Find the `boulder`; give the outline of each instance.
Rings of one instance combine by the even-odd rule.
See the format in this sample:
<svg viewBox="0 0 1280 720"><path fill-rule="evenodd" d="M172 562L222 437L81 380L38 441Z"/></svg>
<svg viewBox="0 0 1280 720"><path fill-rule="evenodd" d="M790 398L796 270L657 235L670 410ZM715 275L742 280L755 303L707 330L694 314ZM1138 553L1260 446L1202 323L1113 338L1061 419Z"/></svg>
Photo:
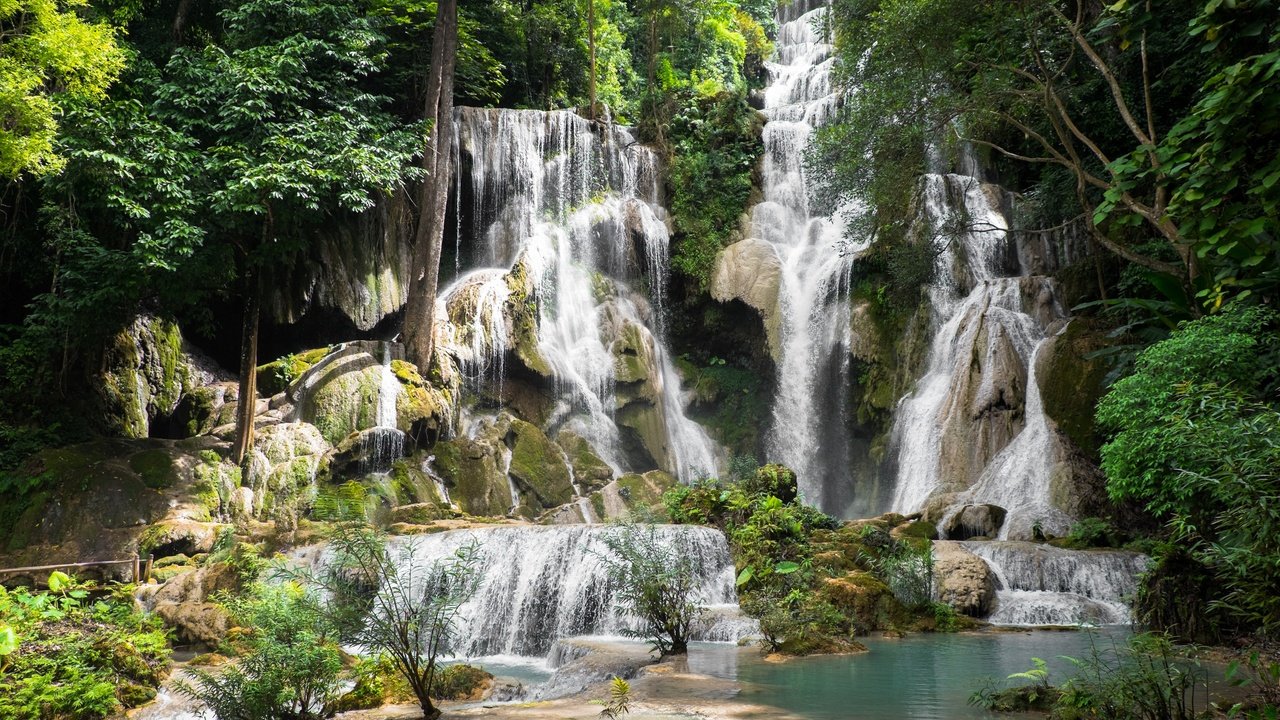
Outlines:
<svg viewBox="0 0 1280 720"><path fill-rule="evenodd" d="M586 439L571 431L563 430L556 435L556 441L563 450L573 471L574 478L579 487L585 492L600 489L611 481L614 476L613 469L596 454Z"/></svg>
<svg viewBox="0 0 1280 720"><path fill-rule="evenodd" d="M994 574L984 560L970 552L956 541L936 541L933 545L935 586L938 600L952 606L957 612L973 617L986 617L994 608L998 582Z"/></svg>
<svg viewBox="0 0 1280 720"><path fill-rule="evenodd" d="M565 465L563 449L548 439L539 428L525 421L513 418L510 422L511 432L514 436L508 473L520 492L522 503L535 511L552 508L568 502L574 495L569 468Z"/></svg>
<svg viewBox="0 0 1280 720"><path fill-rule="evenodd" d="M327 469L331 447L317 427L306 422L290 422L265 427L259 433L245 465L243 488L248 492L242 494L247 505L248 515L257 519L294 521L309 508L317 490L317 480ZM232 503L228 513L233 515L242 508Z"/></svg>
<svg viewBox="0 0 1280 720"><path fill-rule="evenodd" d="M218 476L238 476L239 470L221 459L226 446L209 437L181 441L161 440L102 440L38 452L15 472L24 476L42 479L31 494L11 502L24 504L12 525L0 529L0 568L102 560L120 560L161 547L188 554L205 549L221 526L222 504ZM105 579L127 579L131 569L123 565L89 570L80 574Z"/></svg>
<svg viewBox="0 0 1280 720"><path fill-rule="evenodd" d="M780 356L779 337L781 318L778 308L778 298L781 279L781 262L772 245L759 238L747 238L726 247L717 256L709 288L711 296L719 302L740 300L760 313L765 325L770 354L776 361Z"/></svg>
<svg viewBox="0 0 1280 720"><path fill-rule="evenodd" d="M943 529L948 540L964 540L977 537L992 539L998 536L1006 516L1006 510L999 506L987 504L970 504L962 507L948 519Z"/></svg>
<svg viewBox="0 0 1280 720"><path fill-rule="evenodd" d="M145 438L157 433L152 430L169 430L169 420L184 396L195 389L230 377L212 362L184 343L180 330L174 322L143 313L106 343L90 385L96 390L95 402L98 428L111 435L135 438Z"/></svg>
<svg viewBox="0 0 1280 720"><path fill-rule="evenodd" d="M170 579L144 601L144 605L175 629L179 639L214 646L225 636L231 625L231 619L224 608L213 600L217 593L236 589L241 581L231 564L216 563L185 572Z"/></svg>

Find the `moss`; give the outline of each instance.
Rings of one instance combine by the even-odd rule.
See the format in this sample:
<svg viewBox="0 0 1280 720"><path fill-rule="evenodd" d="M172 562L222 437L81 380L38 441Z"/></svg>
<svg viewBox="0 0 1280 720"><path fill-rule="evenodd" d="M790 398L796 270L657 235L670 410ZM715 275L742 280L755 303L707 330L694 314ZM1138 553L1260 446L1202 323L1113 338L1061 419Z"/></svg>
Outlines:
<svg viewBox="0 0 1280 720"><path fill-rule="evenodd" d="M295 380L329 354L332 348L327 346L284 356L257 368L257 384L259 392L266 396L271 396L284 391Z"/></svg>
<svg viewBox="0 0 1280 720"><path fill-rule="evenodd" d="M938 538L937 526L932 523L922 520L918 520L902 526L896 530L896 534L900 537L928 540L934 540Z"/></svg>
<svg viewBox="0 0 1280 720"><path fill-rule="evenodd" d="M541 508L551 508L567 503L573 498L573 491L569 471L564 463L560 448L553 443L535 425L513 418L512 427L515 437L509 472L523 491L534 494Z"/></svg>
<svg viewBox="0 0 1280 720"><path fill-rule="evenodd" d="M426 384L415 365L409 362L397 359L391 361L390 368L399 381L405 384L419 386L423 386Z"/></svg>
<svg viewBox="0 0 1280 720"><path fill-rule="evenodd" d="M591 494L590 500L593 511L594 510L597 519L604 519L606 516L606 509L603 494L599 492Z"/></svg>
<svg viewBox="0 0 1280 720"><path fill-rule="evenodd" d="M464 701L476 701L482 699L484 694L493 682L494 676L481 668L465 664L446 665L436 676L432 685L432 695L443 700Z"/></svg>
<svg viewBox="0 0 1280 720"><path fill-rule="evenodd" d="M162 489L172 487L177 480L172 459L167 451L160 449L152 449L137 453L129 457L129 467L139 475L146 486L155 489Z"/></svg>
<svg viewBox="0 0 1280 720"><path fill-rule="evenodd" d="M1094 427L1094 409L1103 392L1108 366L1102 358L1088 358L1089 354L1107 346L1107 337L1091 332L1085 321L1078 319L1072 321L1062 333L1052 340L1052 352L1040 353L1036 375L1040 384L1043 405L1046 413L1073 442L1091 456L1096 458L1098 442Z"/></svg>

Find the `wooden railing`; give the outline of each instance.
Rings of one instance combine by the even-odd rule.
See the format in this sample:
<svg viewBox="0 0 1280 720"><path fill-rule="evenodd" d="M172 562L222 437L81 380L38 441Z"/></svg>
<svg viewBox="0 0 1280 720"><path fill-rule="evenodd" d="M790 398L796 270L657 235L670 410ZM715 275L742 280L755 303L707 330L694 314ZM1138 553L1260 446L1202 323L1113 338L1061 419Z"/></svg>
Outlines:
<svg viewBox="0 0 1280 720"><path fill-rule="evenodd" d="M151 576L154 559L152 555L148 555L144 563L139 555L134 555L131 559L117 560L92 561L11 568L0 568L0 579L21 573L45 571L66 570L77 568L126 565L132 567L132 576L135 583L143 583L148 581Z"/></svg>

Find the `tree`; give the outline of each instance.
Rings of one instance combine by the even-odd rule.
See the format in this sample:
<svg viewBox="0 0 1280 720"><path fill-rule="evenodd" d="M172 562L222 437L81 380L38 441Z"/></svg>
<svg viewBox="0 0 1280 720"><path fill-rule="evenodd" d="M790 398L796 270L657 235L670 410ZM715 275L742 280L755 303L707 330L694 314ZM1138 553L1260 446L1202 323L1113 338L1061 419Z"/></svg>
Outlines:
<svg viewBox="0 0 1280 720"><path fill-rule="evenodd" d="M408 539L391 548L382 535L363 524L340 524L330 539L331 560L318 572L296 571L291 576L321 590L329 598L322 611L340 630L345 642L386 654L414 692L426 720L433 720L441 715L430 695L437 678L439 656L450 649L456 634L454 623L462 606L474 592L478 575L479 550L475 544L462 546L450 559L426 564L416 558L414 539Z"/></svg>
<svg viewBox="0 0 1280 720"><path fill-rule="evenodd" d="M334 629L322 613L315 597L297 584L287 583L278 585L256 584L247 594L230 599L226 604L236 622L250 631L246 640L247 650L235 665L218 670L191 669L195 683L178 682L178 690L211 710L218 720L258 720L262 718L278 718L282 720L312 720L330 716L341 691L339 676L342 669L341 655L334 641Z"/></svg>
<svg viewBox="0 0 1280 720"><path fill-rule="evenodd" d="M1182 582L1209 590L1210 625L1220 618L1229 626L1254 628L1272 636L1280 632L1280 600L1273 591L1280 578L1280 550L1275 543L1280 524L1280 415L1275 404L1280 381L1280 341L1275 331L1280 321L1273 310L1235 304L1218 313L1187 323L1137 356L1134 373L1116 382L1097 407L1098 425L1110 438L1100 451L1112 499L1137 501L1168 526L1171 545L1157 552L1159 563L1145 583L1170 583L1169 574L1190 578L1203 573L1217 582ZM1153 596L1140 592L1140 605L1158 607L1176 598ZM1179 618L1171 618L1181 633L1193 629ZM1184 605L1186 596L1178 595L1174 604Z"/></svg>
<svg viewBox="0 0 1280 720"><path fill-rule="evenodd" d="M0 177L14 178L24 171L39 175L57 173L66 161L55 150L59 116L69 100L100 99L124 67L126 57L116 42L116 30L105 23L86 22L77 13L88 4L83 0L11 0L0 5Z"/></svg>
<svg viewBox="0 0 1280 720"><path fill-rule="evenodd" d="M649 641L662 657L686 654L691 632L702 611L694 600L696 573L692 558L681 554L676 548L663 544L658 538L655 525L643 526L626 526L602 538L610 553L601 555L608 568L609 579L623 610L639 617L645 625L631 634Z"/></svg>
<svg viewBox="0 0 1280 720"><path fill-rule="evenodd" d="M456 0L438 0L437 13L423 119L431 126L422 155L423 178L420 188L417 226L412 251L412 272L404 314L404 333L408 359L425 372L430 366L433 350L435 309L446 208L451 176L454 71L456 66L458 36Z"/></svg>
<svg viewBox="0 0 1280 720"><path fill-rule="evenodd" d="M1050 204L1075 207L1064 219L1081 222L1095 243L1129 262L1197 287L1204 261L1195 243L1201 217L1178 213L1175 201L1186 165L1160 147L1195 100L1197 87L1181 78L1204 77L1220 58L1199 52L1186 28L1204 6L1186 2L1154 4L1124 0L1102 7L1080 0L1064 3L1046 0L971 3L954 0L838 0L834 9L842 82L848 100L841 122L824 132L814 169L825 174L836 195L858 195L879 213L878 225L901 222L914 176L926 170L926 146L949 140L981 148L1040 188L1056 194Z"/></svg>
<svg viewBox="0 0 1280 720"><path fill-rule="evenodd" d="M379 69L381 35L354 0L239 0L220 13L227 29L223 44L177 50L165 69L166 81L159 89L158 111L164 119L198 141L204 164L199 170L208 190L199 200L208 210L214 235L235 250L243 304L237 416L233 460L241 461L252 444L256 396L257 343L261 296L273 262L292 249L298 240L293 226L337 206L359 211L372 207L372 193L397 185L409 172L406 166L416 149L413 134L384 110L386 98L369 93L361 82Z"/></svg>

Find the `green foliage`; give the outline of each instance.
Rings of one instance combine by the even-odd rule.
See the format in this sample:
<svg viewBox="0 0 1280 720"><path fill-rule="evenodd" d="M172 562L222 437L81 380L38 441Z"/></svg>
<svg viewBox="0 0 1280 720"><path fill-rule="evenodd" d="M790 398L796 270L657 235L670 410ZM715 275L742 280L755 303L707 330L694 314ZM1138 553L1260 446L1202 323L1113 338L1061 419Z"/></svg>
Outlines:
<svg viewBox="0 0 1280 720"><path fill-rule="evenodd" d="M416 542L411 538L391 545L384 536L363 523L341 523L335 526L329 540L334 559L318 572L296 569L286 571L288 575L324 594L326 600L316 610L332 625L343 642L386 655L415 697L426 718L436 714L431 695L440 691L440 655L450 650L455 637L454 621L463 603L473 594L477 580L479 555L476 544L463 546L449 559L425 565L415 557Z"/></svg>
<svg viewBox="0 0 1280 720"><path fill-rule="evenodd" d="M907 608L923 608L932 604L934 569L932 543L928 541L905 541L891 538L890 542L868 557L868 561L876 575L888 585L897 599Z"/></svg>
<svg viewBox="0 0 1280 720"><path fill-rule="evenodd" d="M609 698L600 714L602 717L614 720L622 715L629 714L630 710L630 685L626 680L618 676L614 676L610 683Z"/></svg>
<svg viewBox="0 0 1280 720"><path fill-rule="evenodd" d="M122 586L91 600L88 586L60 572L48 592L35 592L22 587L12 591L0 588L0 720L19 720L42 717L90 720L111 716L151 700L169 665L168 638L159 619L141 614L134 608L130 586Z"/></svg>
<svg viewBox="0 0 1280 720"><path fill-rule="evenodd" d="M1199 426L1196 397L1201 389L1211 385L1241 393L1242 400L1263 395L1274 376L1280 346L1273 329L1277 323L1274 313L1263 308L1236 306L1219 314L1185 324L1167 340L1152 346L1138 357L1134 374L1117 382L1097 406L1097 418L1100 428L1112 438L1101 450L1111 496L1118 500L1129 498L1145 501L1152 512L1163 518L1175 512L1192 513L1192 501L1181 481L1180 471L1212 474L1221 460L1246 450L1257 438L1242 437L1230 423ZM1192 423L1180 422L1182 418L1194 419Z"/></svg>
<svg viewBox="0 0 1280 720"><path fill-rule="evenodd" d="M658 539L656 526L625 525L602 538L609 552L601 556L622 609L639 617L644 626L629 633L649 642L663 657L686 654L691 631L702 612L694 599L696 576L693 559L664 544Z"/></svg>
<svg viewBox="0 0 1280 720"><path fill-rule="evenodd" d="M1139 720L1190 720L1201 717L1196 707L1206 705L1208 673L1197 660L1180 657L1168 637L1158 634L1140 634L1132 637L1126 646L1107 648L1093 646L1090 656L1083 658L1065 658L1074 664L1075 674L1063 686L1052 716L1063 719L1124 717Z"/></svg>
<svg viewBox="0 0 1280 720"><path fill-rule="evenodd" d="M0 161L0 176L12 179L25 171L39 175L59 172L65 162L55 147L59 116L68 103L81 99L99 100L121 71L125 61L124 54L116 43L116 29L105 23L87 21L79 15L88 3L83 0L10 0L0 5L0 38L4 45L0 58Z"/></svg>
<svg viewBox="0 0 1280 720"><path fill-rule="evenodd" d="M255 584L246 595L226 599L224 603L239 627L249 628L246 648L236 664L218 670L192 669L193 683L177 683L178 690L210 710L220 720L238 720L263 717L322 718L330 714L339 695L341 659L333 628L326 620L315 597L296 584L286 583L277 585Z"/></svg>
<svg viewBox="0 0 1280 720"><path fill-rule="evenodd" d="M678 235L678 243L671 264L704 289L709 281L717 253L734 238L740 215L745 211L753 188L753 170L764 149L760 134L762 125L757 115L747 104L744 93L719 93L708 97L699 95L685 99L670 121L669 136L672 152L668 170L669 203Z"/></svg>
<svg viewBox="0 0 1280 720"><path fill-rule="evenodd" d="M1251 691L1250 696L1243 701L1233 704L1228 710L1228 717L1250 720L1274 720L1280 716L1280 662L1266 660L1257 650L1248 653L1243 661L1232 661L1228 666L1226 673L1226 681L1233 686Z"/></svg>
<svg viewBox="0 0 1280 720"><path fill-rule="evenodd" d="M1030 680L1029 684L1021 684L1013 687L1001 688L995 681L990 681L970 696L968 703L989 710L1004 712L1046 711L1051 709L1062 693L1048 682L1050 674L1046 663L1042 658L1032 657L1033 667L1029 670L1010 674L1005 680Z"/></svg>

